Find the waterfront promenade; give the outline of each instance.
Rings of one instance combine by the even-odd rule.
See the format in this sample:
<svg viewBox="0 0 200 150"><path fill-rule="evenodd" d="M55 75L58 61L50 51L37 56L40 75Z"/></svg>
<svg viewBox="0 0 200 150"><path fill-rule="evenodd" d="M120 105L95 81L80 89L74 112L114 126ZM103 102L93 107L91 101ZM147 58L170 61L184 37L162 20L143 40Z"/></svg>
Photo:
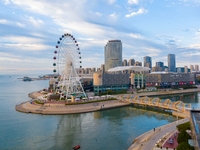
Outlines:
<svg viewBox="0 0 200 150"><path fill-rule="evenodd" d="M128 150L161 150L155 144L157 143L158 145L163 146L167 141L171 134L172 136L177 130L176 126L178 125L189 121L189 118L185 118L168 124L157 128L151 130L141 135L135 139L133 143L129 148ZM166 150L164 149L166 148L162 147L162 150ZM170 149L171 148L167 149L170 150Z"/></svg>
<svg viewBox="0 0 200 150"><path fill-rule="evenodd" d="M93 103L83 104L69 105L65 105L65 102L49 101L46 102L42 105L34 103L33 101L43 94L39 93L41 92L34 92L29 94L29 97L33 99L32 100L25 102L22 103L18 105L16 105L15 109L18 111L27 113L46 114L52 114L50 115L57 114L65 114L82 113L96 111L118 107L127 106L131 104L124 102L123 102L119 100L106 101L96 102L97 101L93 100L92 99ZM135 93L139 96L152 96L163 95L172 94L189 93L198 92L200 91L200 87L196 89L179 90L169 91L163 91L151 92ZM115 96L116 98L119 96Z"/></svg>

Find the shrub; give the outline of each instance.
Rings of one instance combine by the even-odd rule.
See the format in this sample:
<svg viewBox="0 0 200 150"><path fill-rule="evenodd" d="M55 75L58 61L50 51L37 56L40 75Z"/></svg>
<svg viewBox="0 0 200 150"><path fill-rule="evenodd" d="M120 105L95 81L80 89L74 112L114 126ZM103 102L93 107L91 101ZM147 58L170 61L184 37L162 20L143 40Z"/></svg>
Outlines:
<svg viewBox="0 0 200 150"><path fill-rule="evenodd" d="M190 122L186 122L186 123L181 124L177 126L177 127L179 131L183 131L190 130Z"/></svg>
<svg viewBox="0 0 200 150"><path fill-rule="evenodd" d="M40 100L35 100L33 101L37 104L43 104L45 103L38 101Z"/></svg>
<svg viewBox="0 0 200 150"><path fill-rule="evenodd" d="M177 150L194 150L194 147L190 146L187 142L183 142L179 144L177 148Z"/></svg>
<svg viewBox="0 0 200 150"><path fill-rule="evenodd" d="M182 130L181 131L178 135L177 141L179 144L183 142L188 142L188 139L191 139L191 137L186 131Z"/></svg>

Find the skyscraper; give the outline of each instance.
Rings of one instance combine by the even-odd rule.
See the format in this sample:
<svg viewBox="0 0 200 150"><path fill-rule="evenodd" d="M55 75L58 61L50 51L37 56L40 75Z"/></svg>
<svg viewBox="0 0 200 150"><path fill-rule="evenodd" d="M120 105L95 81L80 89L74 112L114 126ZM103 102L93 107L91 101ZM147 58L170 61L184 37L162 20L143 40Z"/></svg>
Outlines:
<svg viewBox="0 0 200 150"><path fill-rule="evenodd" d="M144 67L152 68L152 62L151 58L152 57L146 56L144 58Z"/></svg>
<svg viewBox="0 0 200 150"><path fill-rule="evenodd" d="M168 54L168 72L176 72L176 65L175 54Z"/></svg>
<svg viewBox="0 0 200 150"><path fill-rule="evenodd" d="M188 73L188 67L186 65L184 68L184 72L187 73Z"/></svg>
<svg viewBox="0 0 200 150"><path fill-rule="evenodd" d="M104 48L105 64L105 71L106 71L111 68L113 68L118 66L122 66L122 42L119 40L109 40L105 47Z"/></svg>
<svg viewBox="0 0 200 150"><path fill-rule="evenodd" d="M199 65L195 65L195 71L197 71L198 73L199 69Z"/></svg>
<svg viewBox="0 0 200 150"><path fill-rule="evenodd" d="M194 69L194 66L192 65L190 65L190 72L196 71Z"/></svg>

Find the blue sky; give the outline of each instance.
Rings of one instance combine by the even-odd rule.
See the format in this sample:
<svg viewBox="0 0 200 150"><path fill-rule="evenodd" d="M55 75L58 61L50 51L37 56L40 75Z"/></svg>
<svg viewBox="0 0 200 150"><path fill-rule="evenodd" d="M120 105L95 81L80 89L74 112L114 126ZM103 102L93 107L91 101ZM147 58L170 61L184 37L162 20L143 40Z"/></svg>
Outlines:
<svg viewBox="0 0 200 150"><path fill-rule="evenodd" d="M100 67L104 62L104 47L108 40L117 39L121 40L123 45L123 58L128 60L133 58L137 61L143 61L143 56L148 56L152 57L153 67L157 61L163 61L167 66L167 54L171 53L176 55L176 63L177 67L182 67L186 65L200 65L200 4L200 0L0 0L0 74L40 74L53 73L53 59L55 46L60 36L66 33L71 33L78 41L82 56L82 65L84 68L89 67Z"/></svg>

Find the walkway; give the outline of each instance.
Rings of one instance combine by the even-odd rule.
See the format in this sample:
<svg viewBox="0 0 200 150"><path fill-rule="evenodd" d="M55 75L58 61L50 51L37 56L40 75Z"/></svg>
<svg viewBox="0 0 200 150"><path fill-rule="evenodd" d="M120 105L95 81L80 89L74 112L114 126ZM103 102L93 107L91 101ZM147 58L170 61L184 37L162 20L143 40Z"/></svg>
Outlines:
<svg viewBox="0 0 200 150"><path fill-rule="evenodd" d="M135 139L134 143L131 146L128 150L153 150L155 148L155 144L159 142L159 141L163 139L164 136L166 136L166 133L173 133L177 131L176 127L179 123L180 124L190 121L189 120L188 118L180 120L178 122L176 121L172 123L156 128L154 132L153 128L152 130L147 132Z"/></svg>
<svg viewBox="0 0 200 150"><path fill-rule="evenodd" d="M45 114L53 115L64 114L70 114L81 113L97 111L105 109L107 109L119 107L126 106L130 105L131 104L121 102L121 101L116 100L112 100L110 101L106 101L96 102L85 104L67 105L63 104L65 103L49 102L45 103L44 105L36 104L30 101L22 103L18 105L16 105L15 109L18 111L26 113Z"/></svg>

